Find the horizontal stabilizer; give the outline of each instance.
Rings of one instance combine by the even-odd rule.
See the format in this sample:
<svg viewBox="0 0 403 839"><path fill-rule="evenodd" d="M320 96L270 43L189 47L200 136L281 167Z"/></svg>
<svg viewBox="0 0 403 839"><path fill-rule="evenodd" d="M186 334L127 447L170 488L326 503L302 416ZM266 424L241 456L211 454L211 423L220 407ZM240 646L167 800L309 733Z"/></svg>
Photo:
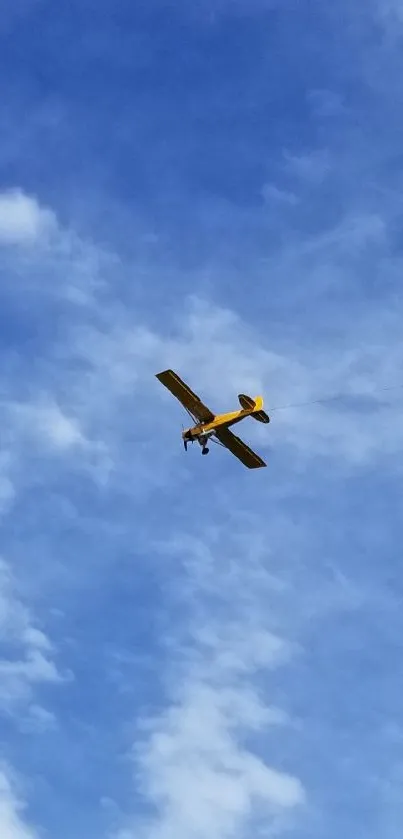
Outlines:
<svg viewBox="0 0 403 839"><path fill-rule="evenodd" d="M263 396L257 396L254 398L244 394L239 394L238 397L240 403L243 409L247 411L251 411L251 416L258 421L264 423L269 423L270 419L263 409Z"/></svg>
<svg viewBox="0 0 403 839"><path fill-rule="evenodd" d="M261 410L254 412L250 415L258 421L264 423L268 423L270 422L270 418L265 411Z"/></svg>

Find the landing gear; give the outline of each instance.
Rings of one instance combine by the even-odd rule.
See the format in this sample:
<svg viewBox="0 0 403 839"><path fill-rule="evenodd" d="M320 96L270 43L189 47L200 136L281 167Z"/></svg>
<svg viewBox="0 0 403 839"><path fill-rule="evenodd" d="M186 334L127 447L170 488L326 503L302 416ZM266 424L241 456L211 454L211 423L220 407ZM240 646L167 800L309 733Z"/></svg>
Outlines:
<svg viewBox="0 0 403 839"><path fill-rule="evenodd" d="M202 449L202 455L206 455L209 453L209 449L206 444L208 441L208 436L210 435L200 435L198 439L198 441Z"/></svg>
<svg viewBox="0 0 403 839"><path fill-rule="evenodd" d="M202 449L202 454L206 456L209 452L209 449L206 444L208 442L208 438L211 436L211 432L206 434L201 434L193 436L190 429L187 431L182 433L182 437L185 450L186 452L188 447L189 442L197 441Z"/></svg>

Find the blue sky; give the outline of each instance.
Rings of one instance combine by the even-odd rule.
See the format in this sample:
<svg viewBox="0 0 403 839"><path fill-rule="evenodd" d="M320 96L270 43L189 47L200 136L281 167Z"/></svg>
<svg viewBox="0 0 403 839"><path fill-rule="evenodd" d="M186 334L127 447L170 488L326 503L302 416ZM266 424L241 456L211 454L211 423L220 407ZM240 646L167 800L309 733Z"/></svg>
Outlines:
<svg viewBox="0 0 403 839"><path fill-rule="evenodd" d="M0 11L0 343L1 347L0 552L0 834L3 839L246 839L261 837L401 839L403 783L401 500L403 390L381 390L402 383L402 162L401 141L403 8L400 1L182 0L141 2L18 0ZM153 375L171 366L217 411L235 405L238 392L263 393L267 409L342 393L338 401L273 412L269 428L246 421L242 434L268 461L268 468L252 474L218 446L207 459L192 448L185 456L179 434L186 416Z"/></svg>

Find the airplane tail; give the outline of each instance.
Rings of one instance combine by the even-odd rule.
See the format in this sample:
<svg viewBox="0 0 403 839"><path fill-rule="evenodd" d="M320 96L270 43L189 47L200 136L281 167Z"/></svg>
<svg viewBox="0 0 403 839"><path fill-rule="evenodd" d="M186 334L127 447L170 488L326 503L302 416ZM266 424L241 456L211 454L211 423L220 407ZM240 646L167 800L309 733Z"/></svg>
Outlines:
<svg viewBox="0 0 403 839"><path fill-rule="evenodd" d="M258 421L264 423L270 422L270 418L263 409L263 396L258 396L254 398L244 394L239 394L238 398L242 408L245 410L251 410L251 416Z"/></svg>

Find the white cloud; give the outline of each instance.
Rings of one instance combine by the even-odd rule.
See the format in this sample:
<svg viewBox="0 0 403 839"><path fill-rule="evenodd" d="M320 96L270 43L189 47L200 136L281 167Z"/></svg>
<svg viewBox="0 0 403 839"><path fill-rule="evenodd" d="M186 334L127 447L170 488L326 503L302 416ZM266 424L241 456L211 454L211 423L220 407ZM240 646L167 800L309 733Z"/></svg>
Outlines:
<svg viewBox="0 0 403 839"><path fill-rule="evenodd" d="M38 834L34 828L29 826L23 817L23 813L25 806L21 800L17 797L14 785L10 779L10 772L8 768L0 764L0 833L1 839L37 839Z"/></svg>
<svg viewBox="0 0 403 839"><path fill-rule="evenodd" d="M67 416L60 406L50 398L39 403L32 402L16 404L12 406L15 422L20 422L21 431L27 433L33 433L42 439L44 443L56 449L67 450L76 446L83 447L88 443L79 426L77 418Z"/></svg>
<svg viewBox="0 0 403 839"><path fill-rule="evenodd" d="M29 648L26 652L24 659L14 661L4 660L0 660L0 677L1 681L0 696L0 701L7 706L16 701L25 698L35 683L52 682L58 682L61 678L57 671L55 664L36 649Z"/></svg>
<svg viewBox="0 0 403 839"><path fill-rule="evenodd" d="M20 190L14 190L0 193L0 244L22 245L27 244L34 244L54 231L57 226L56 219L52 211L42 208L35 198L30 197Z"/></svg>
<svg viewBox="0 0 403 839"><path fill-rule="evenodd" d="M229 839L243 835L244 828L260 813L272 826L287 811L305 803L305 793L300 781L287 773L276 770L242 744L242 732L249 730L259 731L271 725L284 724L286 719L280 710L265 707L252 688L233 680L221 662L218 666L212 659L210 678L207 674L207 661L203 673L189 671L175 692L176 700L152 725L151 734L137 751L138 782L149 803L156 807L158 815L143 826L136 824L131 835L157 839L201 839L207 835L212 839Z"/></svg>
<svg viewBox="0 0 403 839"><path fill-rule="evenodd" d="M33 624L29 611L18 596L15 583L8 565L4 560L0 560L0 628L3 645L3 656L0 660L0 709L10 712L23 701L29 701L35 685L43 683L56 683L63 680L53 660L53 648L47 636Z"/></svg>
<svg viewBox="0 0 403 839"><path fill-rule="evenodd" d="M41 631L34 627L30 625L23 631L22 637L24 642L28 645L42 651L46 653L47 652L51 651L52 647L49 640L45 634Z"/></svg>
<svg viewBox="0 0 403 839"><path fill-rule="evenodd" d="M47 409L45 409L38 415L39 424L52 443L57 447L64 449L85 442L84 437L78 426L77 420L67 417L58 406L51 406Z"/></svg>
<svg viewBox="0 0 403 839"><path fill-rule="evenodd" d="M302 783L297 777L270 764L270 735L280 726L289 726L291 722L281 708L271 706L261 682L262 675L288 662L295 652L293 644L269 630L267 595L273 581L257 560L252 547L244 553L242 539L228 539L224 550L219 533L214 537L201 541L181 536L176 543L160 545L166 560L170 555L177 568L184 561L184 587L182 595L189 608L190 624L187 628L187 642L173 641L168 647L169 656L165 676L168 686L168 702L160 715L142 722L134 754L136 765L136 786L155 815L143 822L138 820L122 834L129 839L205 839L242 839L250 829L258 836L263 824L268 835L283 828L305 804L306 794ZM265 742L264 754L252 743Z"/></svg>
<svg viewBox="0 0 403 839"><path fill-rule="evenodd" d="M147 796L158 809L159 816L144 828L144 835L152 839L199 839L207 835L213 839L224 839L240 835L254 813L264 812L266 818L275 818L283 808L292 808L304 802L304 792L299 780L269 766L261 759L240 745L236 733L244 724L258 727L262 714L253 697L227 696L225 691L195 682L186 686L182 700L171 708L161 717L139 759L139 763Z"/></svg>
<svg viewBox="0 0 403 839"><path fill-rule="evenodd" d="M62 390L59 400L51 393L22 400L12 399L13 394L0 405L0 413L5 443L7 447L4 468L4 476L0 476L0 512L7 513L20 489L41 479L41 471L35 470L31 473L27 463L35 457L41 456L51 460L57 470L56 459L62 458L81 470L86 471L96 482L103 483L108 479L110 460L107 447L103 441L87 435L82 426L88 419L93 433L97 413L88 413L84 385L80 390L74 382L72 392Z"/></svg>

